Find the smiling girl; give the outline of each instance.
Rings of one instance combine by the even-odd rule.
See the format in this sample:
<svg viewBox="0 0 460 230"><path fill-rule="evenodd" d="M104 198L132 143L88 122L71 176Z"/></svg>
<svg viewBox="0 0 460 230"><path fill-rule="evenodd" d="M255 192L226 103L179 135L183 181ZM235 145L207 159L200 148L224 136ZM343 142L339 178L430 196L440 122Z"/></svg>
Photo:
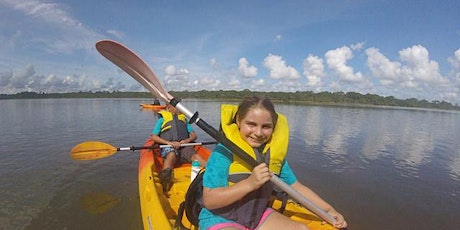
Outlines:
<svg viewBox="0 0 460 230"><path fill-rule="evenodd" d="M282 180L337 220L333 227L344 228L348 225L342 215L310 189L298 181L285 158L287 151L289 136L288 123L284 115L276 113L274 106L268 98L253 96L243 100L238 107L231 105L222 105L221 128L227 138L244 150L260 163L253 169L227 148L221 144L217 145L208 161L206 170L203 179L203 199L204 207L201 211L199 217L200 229L277 229L281 228L288 229L308 229L304 224L294 221L272 209L268 206L274 185L269 181L273 173L279 176Z"/></svg>

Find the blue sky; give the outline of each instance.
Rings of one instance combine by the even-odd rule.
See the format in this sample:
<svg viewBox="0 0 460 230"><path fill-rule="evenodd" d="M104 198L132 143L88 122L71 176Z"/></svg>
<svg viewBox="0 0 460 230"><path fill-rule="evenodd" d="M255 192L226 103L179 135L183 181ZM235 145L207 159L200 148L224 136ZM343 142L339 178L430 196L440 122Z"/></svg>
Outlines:
<svg viewBox="0 0 460 230"><path fill-rule="evenodd" d="M419 0L410 1L398 0L335 0L315 1L301 0L279 1L270 0L194 1L104 1L82 0L48 1L36 0L32 1L0 0L0 93L15 93L24 91L47 92L62 92L114 90L127 91L146 91L140 85L97 52L94 45L98 40L109 39L119 41L132 49L150 65L167 90L237 90L248 89L258 91L332 91L368 93L405 99L443 100L460 105L460 4L458 0L433 1Z"/></svg>

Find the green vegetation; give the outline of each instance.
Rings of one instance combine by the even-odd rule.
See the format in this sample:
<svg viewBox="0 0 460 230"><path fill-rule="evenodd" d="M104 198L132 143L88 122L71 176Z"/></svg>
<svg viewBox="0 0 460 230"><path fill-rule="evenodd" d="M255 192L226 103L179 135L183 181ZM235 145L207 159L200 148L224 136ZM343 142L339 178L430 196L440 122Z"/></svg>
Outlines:
<svg viewBox="0 0 460 230"><path fill-rule="evenodd" d="M256 92L248 90L239 91L231 90L209 91L204 90L200 91L172 91L171 94L178 98L214 99L217 100L233 100L238 101L247 96L257 94L264 94L274 101L278 102L289 103L323 104L330 105L367 105L388 106L407 107L452 110L460 110L460 106L454 105L448 102L442 101L435 101L429 102L426 100L418 100L414 98L406 99L397 99L392 96L384 97L373 94L362 94L354 92L325 92L315 93L310 91L296 92ZM62 93L46 93L24 92L10 95L6 94L0 94L0 99L23 99L46 98L152 98L151 94L147 92L120 92L116 91L112 92L102 91L104 92L84 92Z"/></svg>

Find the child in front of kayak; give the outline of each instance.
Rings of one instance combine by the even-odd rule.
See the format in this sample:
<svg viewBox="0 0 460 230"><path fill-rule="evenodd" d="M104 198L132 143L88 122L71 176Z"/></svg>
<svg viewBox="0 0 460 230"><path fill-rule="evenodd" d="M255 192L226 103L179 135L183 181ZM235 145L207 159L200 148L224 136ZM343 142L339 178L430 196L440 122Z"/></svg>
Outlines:
<svg viewBox="0 0 460 230"><path fill-rule="evenodd" d="M199 217L200 229L281 229L307 229L306 225L295 221L268 207L274 185L269 181L273 173L278 175L282 180L326 212L336 219L335 228L345 228L347 223L341 214L308 187L299 182L285 158L289 139L289 133L287 119L283 115L276 113L272 103L268 98L255 96L244 99L238 107L231 105L222 105L221 116L221 128L227 138L244 150L260 163L253 170L237 156L224 146L220 144L216 146L207 162L207 168L203 177L203 201L204 207L201 211Z"/></svg>
<svg viewBox="0 0 460 230"><path fill-rule="evenodd" d="M177 162L191 162L195 160L199 161L202 167L206 166L206 162L202 157L198 155L193 146L180 147L183 144L194 142L197 138L196 134L185 116L179 112L176 108L168 103L165 110L159 111L159 118L152 131L151 137L155 143L159 144L170 145L171 147L160 148L160 153L163 158L163 167L159 174L160 180L163 186L163 189L166 193L171 188L173 181L172 182L173 177L172 173L174 167Z"/></svg>

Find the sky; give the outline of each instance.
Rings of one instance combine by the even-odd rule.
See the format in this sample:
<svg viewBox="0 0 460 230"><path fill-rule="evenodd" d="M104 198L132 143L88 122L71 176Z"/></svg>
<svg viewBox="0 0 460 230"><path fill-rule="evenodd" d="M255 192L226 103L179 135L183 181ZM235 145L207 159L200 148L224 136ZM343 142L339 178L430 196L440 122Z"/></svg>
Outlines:
<svg viewBox="0 0 460 230"><path fill-rule="evenodd" d="M136 52L153 70L167 91L228 90L278 91L349 92L367 93L404 99L412 98L431 101L446 101L460 106L460 0L431 1L425 0L326 0L322 1L298 0L281 1L269 0L195 1L157 0L113 0L109 1L79 0L0 0L0 94L12 94L25 91L51 93L89 91L146 91L142 86L97 52L94 45L98 40L108 39L118 41Z"/></svg>

